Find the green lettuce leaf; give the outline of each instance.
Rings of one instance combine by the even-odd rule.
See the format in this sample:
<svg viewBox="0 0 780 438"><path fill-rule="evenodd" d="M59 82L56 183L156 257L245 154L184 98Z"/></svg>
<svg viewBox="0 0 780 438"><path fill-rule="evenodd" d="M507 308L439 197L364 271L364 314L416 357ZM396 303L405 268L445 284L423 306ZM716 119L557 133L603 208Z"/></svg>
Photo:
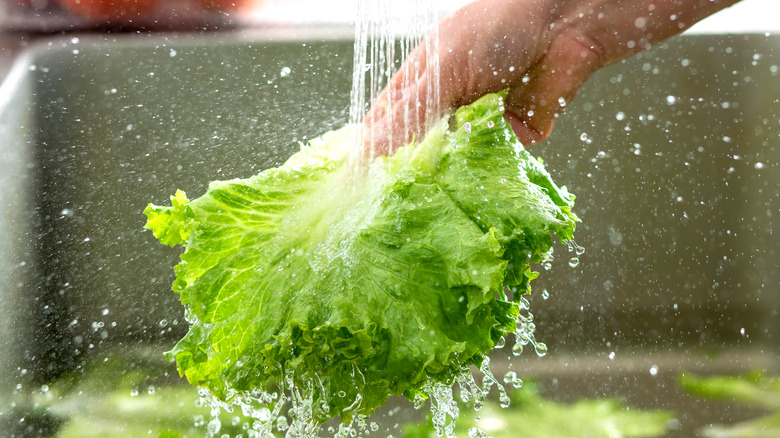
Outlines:
<svg viewBox="0 0 780 438"><path fill-rule="evenodd" d="M211 183L206 194L191 201L179 190L168 207L148 205L146 225L163 244L185 246L173 285L192 323L189 333L166 355L192 384L207 388L224 401L256 389L271 389L291 384L310 388L323 403L315 404L315 416L320 422L337 415L347 418L356 413L369 414L394 394L415 395L429 380L447 382L465 365L478 364L501 337L515 330L518 307L504 291L512 289L514 297L530 292L531 262L540 262L552 245L551 230L562 240L571 239L577 217L570 211L575 197L554 184L542 165L524 150L503 118L502 94L492 94L462 108L431 131L421 143L408 145L389 157L381 157L368 164L356 165L353 155L353 131L348 127L312 141L283 165L249 178Z"/></svg>

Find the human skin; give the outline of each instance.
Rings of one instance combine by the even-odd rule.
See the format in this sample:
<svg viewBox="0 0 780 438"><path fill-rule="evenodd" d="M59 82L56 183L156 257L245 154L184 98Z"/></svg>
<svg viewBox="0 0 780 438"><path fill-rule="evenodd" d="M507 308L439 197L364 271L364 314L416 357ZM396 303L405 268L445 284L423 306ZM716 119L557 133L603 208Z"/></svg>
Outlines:
<svg viewBox="0 0 780 438"><path fill-rule="evenodd" d="M443 19L438 26L440 75L439 114L472 102L487 93L510 89L505 102L505 116L522 144L530 145L548 137L564 107L575 97L588 78L599 69L628 57L685 30L702 19L740 0L482 0L469 4ZM422 136L425 128L425 93L428 87L425 43L421 44L408 58L373 104L364 121L364 142L371 155L389 154L415 137ZM403 81L404 75L412 80Z"/></svg>

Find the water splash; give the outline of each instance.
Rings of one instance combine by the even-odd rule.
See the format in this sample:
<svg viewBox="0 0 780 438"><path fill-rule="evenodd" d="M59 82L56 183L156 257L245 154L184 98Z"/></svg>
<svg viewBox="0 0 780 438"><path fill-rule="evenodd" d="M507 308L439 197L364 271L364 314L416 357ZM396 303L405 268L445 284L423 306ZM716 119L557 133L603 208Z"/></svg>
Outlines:
<svg viewBox="0 0 780 438"><path fill-rule="evenodd" d="M297 377L293 371L285 373L284 383L276 390L258 389L231 396L228 402L220 401L206 389L199 389L200 402L210 409L211 419L197 418L197 424L206 425L207 437L218 437L222 426L219 417L222 411L232 413L238 408L249 421L243 424L248 438L266 438L283 436L287 438L319 438L321 426L316 419L320 414L328 410L318 378ZM491 392L496 391L502 408L510 405L510 399L504 385L491 373L489 357L485 357L479 367L480 381L476 378L472 367L461 365L450 384L428 379L415 398L415 406L418 410L428 404L438 436L455 438L455 426L461 407L456 399L456 392L463 403L472 405L475 410L481 410ZM368 421L370 417L356 414L349 420L339 424L337 428L330 427L327 432L336 438L352 438L358 436L368 436L379 430L378 424ZM514 373L506 373L503 382L518 388L523 383ZM360 407L362 397L357 394L348 410L356 412ZM240 417L234 417L232 425L236 425ZM478 437L481 431L475 429Z"/></svg>
<svg viewBox="0 0 780 438"><path fill-rule="evenodd" d="M483 376L482 394L486 397L488 396L492 387L496 386L498 392L500 405L507 408L510 404L510 399L504 387L492 373L489 367L490 361L489 357L485 357L479 369Z"/></svg>
<svg viewBox="0 0 780 438"><path fill-rule="evenodd" d="M454 438L455 423L460 413L460 408L454 395L457 390L460 400L465 404L471 404L476 411L480 411L484 406L488 396L492 392L492 388L496 386L501 406L507 408L511 402L505 388L492 373L490 369L490 359L485 357L479 367L479 371L483 377L479 384L471 368L463 366L455 376L453 384L446 384L430 381L423 386L422 391L430 396L430 408L434 426L437 435L449 438ZM487 436L477 428L473 428L477 436Z"/></svg>
<svg viewBox="0 0 780 438"><path fill-rule="evenodd" d="M585 253L585 248L579 245L573 240L566 240L565 242L567 246L568 251L570 252L574 252L576 256L579 256Z"/></svg>
<svg viewBox="0 0 780 438"><path fill-rule="evenodd" d="M546 253L542 255L542 261L541 263L543 268L547 271L548 271L552 268L554 260L554 254L553 247L551 247L549 251Z"/></svg>
<svg viewBox="0 0 780 438"><path fill-rule="evenodd" d="M439 435L443 435L449 438L455 438L454 430L455 426L455 421L459 415L459 407L453 396L452 386L437 382L424 389L430 394L431 402L432 422Z"/></svg>
<svg viewBox="0 0 780 438"><path fill-rule="evenodd" d="M516 321L517 326L514 334L515 338L515 343L512 348L512 352L514 356L518 356L524 351L524 347L530 344L534 349L536 353L540 358L547 354L548 349L547 345L542 342L536 340L535 336L536 326L533 319L533 315L529 310L529 305L525 297L521 297L519 308L521 312Z"/></svg>

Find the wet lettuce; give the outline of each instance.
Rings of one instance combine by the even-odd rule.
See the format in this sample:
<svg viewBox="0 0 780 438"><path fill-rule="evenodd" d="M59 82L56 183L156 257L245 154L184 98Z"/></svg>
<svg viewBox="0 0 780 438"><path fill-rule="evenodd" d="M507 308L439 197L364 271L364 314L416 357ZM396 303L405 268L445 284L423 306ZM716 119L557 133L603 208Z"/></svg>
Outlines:
<svg viewBox="0 0 780 438"><path fill-rule="evenodd" d="M553 231L561 241L571 239L577 218L571 210L575 196L555 185L541 163L525 151L503 118L503 95L492 94L462 108L433 128L422 142L408 145L389 157L381 157L368 164L354 164L352 131L347 128L327 134L303 147L284 164L247 179L212 182L206 194L190 201L181 190L171 197L172 206L147 206L147 226L164 245L185 245L173 287L187 309L190 331L167 355L192 384L207 388L217 397L226 401L246 391L292 385L316 392L315 417L319 419L371 412L396 393L413 397L428 380L448 382L463 365L478 364L502 336L515 330L518 307L511 298L530 292L531 264L540 262L551 249Z"/></svg>

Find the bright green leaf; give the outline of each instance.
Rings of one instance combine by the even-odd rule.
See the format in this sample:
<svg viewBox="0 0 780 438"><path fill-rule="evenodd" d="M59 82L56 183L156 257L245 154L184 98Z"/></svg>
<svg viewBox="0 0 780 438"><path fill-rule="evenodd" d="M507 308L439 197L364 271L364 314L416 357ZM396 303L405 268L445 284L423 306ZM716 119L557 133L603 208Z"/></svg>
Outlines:
<svg viewBox="0 0 780 438"><path fill-rule="evenodd" d="M314 381L316 397L327 403L314 414L321 421L334 416L372 412L391 395L417 392L427 380L448 381L464 365L479 364L501 336L514 330L518 307L505 299L505 287L519 294L530 292L528 282L536 276L529 263L541 261L552 245L551 230L561 239L571 239L577 217L571 213L574 197L554 184L540 163L525 151L502 116L502 95L488 95L444 120L421 143L408 145L391 157L381 157L368 164L355 164L352 132L348 127L312 141L283 165L250 178L211 183L206 194L190 202L178 191L171 207L149 206L147 227L165 244L185 244L173 287L189 310L191 330L168 354L191 383L206 388L223 401L253 389L272 389L291 373L298 387ZM363 397L357 409L349 408L359 393Z"/></svg>

